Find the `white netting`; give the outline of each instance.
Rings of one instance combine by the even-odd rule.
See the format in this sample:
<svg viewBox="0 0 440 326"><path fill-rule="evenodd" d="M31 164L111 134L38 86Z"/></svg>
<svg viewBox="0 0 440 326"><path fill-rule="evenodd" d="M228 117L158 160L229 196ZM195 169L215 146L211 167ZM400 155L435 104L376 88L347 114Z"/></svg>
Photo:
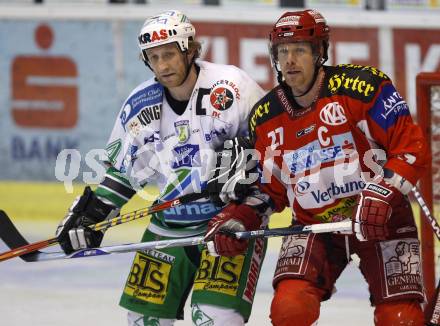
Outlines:
<svg viewBox="0 0 440 326"><path fill-rule="evenodd" d="M432 155L433 189L434 203L440 202L440 85L431 86L431 119L432 141Z"/></svg>

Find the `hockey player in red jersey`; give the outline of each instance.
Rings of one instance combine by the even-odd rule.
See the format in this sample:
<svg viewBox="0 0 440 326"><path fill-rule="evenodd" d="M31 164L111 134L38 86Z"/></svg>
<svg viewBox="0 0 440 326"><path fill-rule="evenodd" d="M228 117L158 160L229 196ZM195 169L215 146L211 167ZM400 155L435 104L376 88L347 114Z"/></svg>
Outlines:
<svg viewBox="0 0 440 326"><path fill-rule="evenodd" d="M279 212L289 206L293 212L292 224L314 224L353 219L353 235L326 234L292 235L284 238L273 280L275 292L271 307L271 320L274 325L312 325L319 319L321 301L330 299L336 281L351 259L352 253L360 257L359 267L368 284L371 303L374 307L374 323L381 326L400 325L423 325L423 313L420 305L424 298L418 235L410 205L406 197L425 169L429 156L426 142L420 128L413 123L408 106L385 74L376 68L350 64L326 67L330 30L324 17L318 11L307 10L296 12L287 12L280 17L270 33L270 53L280 83L255 105L249 119L249 128L254 145L260 156L261 179L260 188L272 198L274 211ZM219 231L223 229L246 229L258 215L241 206L235 204L210 221L206 239L211 241L210 250L212 254L228 255L240 253L246 247L243 240L236 240Z"/></svg>

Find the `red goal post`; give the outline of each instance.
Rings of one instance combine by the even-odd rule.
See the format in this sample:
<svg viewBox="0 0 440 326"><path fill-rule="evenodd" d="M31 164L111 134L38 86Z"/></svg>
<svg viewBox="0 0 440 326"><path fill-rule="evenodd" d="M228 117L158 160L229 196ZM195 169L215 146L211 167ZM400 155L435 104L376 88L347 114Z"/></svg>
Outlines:
<svg viewBox="0 0 440 326"><path fill-rule="evenodd" d="M428 206L434 217L437 215L433 202L440 202L440 72L432 72L428 73L422 72L417 75L416 80L417 116L417 122L425 133L431 150L432 160L429 164L425 173L419 183L421 192ZM434 236L432 228L427 220L421 214L420 224L421 246L423 265L422 264L425 285L428 298L432 298L435 287L435 255Z"/></svg>

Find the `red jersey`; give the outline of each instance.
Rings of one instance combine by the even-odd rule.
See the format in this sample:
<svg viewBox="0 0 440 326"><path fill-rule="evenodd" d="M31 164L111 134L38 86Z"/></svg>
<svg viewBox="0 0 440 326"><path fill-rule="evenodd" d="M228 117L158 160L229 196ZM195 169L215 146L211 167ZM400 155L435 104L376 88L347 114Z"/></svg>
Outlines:
<svg viewBox="0 0 440 326"><path fill-rule="evenodd" d="M351 217L358 194L377 172L381 171L381 166L391 170L403 177L414 185L420 177L430 158L426 141L420 128L413 123L407 104L384 73L373 67L354 65L340 65L336 66L324 66L325 75L318 98L311 107L303 108L296 103L288 85L279 85L272 90L255 105L249 117L249 130L254 143L261 156L259 165L262 171L261 188L275 201L276 211L281 211L289 205L292 209L294 219L303 224L338 221Z"/></svg>

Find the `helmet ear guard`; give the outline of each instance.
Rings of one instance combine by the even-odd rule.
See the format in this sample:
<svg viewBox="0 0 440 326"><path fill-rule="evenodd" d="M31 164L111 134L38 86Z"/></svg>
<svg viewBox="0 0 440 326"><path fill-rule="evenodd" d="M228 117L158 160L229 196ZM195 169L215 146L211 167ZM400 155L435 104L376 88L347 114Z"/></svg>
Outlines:
<svg viewBox="0 0 440 326"><path fill-rule="evenodd" d="M316 43L312 43L312 49L314 54L317 58L317 66L322 66L328 59L328 52L329 42L325 40L321 40L323 41ZM321 46L322 48L322 53L321 50Z"/></svg>

